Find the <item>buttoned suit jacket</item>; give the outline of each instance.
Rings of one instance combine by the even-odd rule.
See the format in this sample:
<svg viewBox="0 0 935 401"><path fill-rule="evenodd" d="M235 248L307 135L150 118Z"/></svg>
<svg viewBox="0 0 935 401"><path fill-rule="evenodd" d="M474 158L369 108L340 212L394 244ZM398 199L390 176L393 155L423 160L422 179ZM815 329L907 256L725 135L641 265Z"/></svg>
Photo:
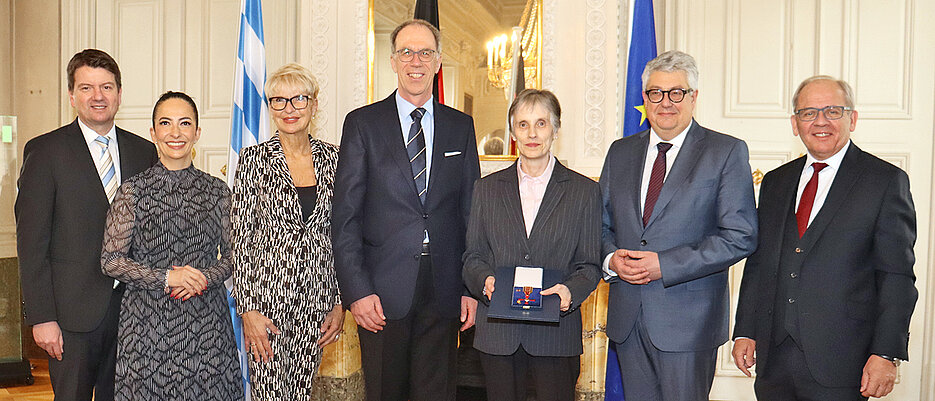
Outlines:
<svg viewBox="0 0 935 401"><path fill-rule="evenodd" d="M371 293L379 295L386 318L401 319L410 310L416 283L424 234L427 229L430 240L434 293L439 304L425 306L435 308L447 317L460 315L460 297L466 293L461 276L466 229L473 185L480 174L472 117L435 101L433 153L425 204L421 203L416 190L399 120L394 93L385 99L350 112L345 118L335 179L332 229L336 272L343 302L347 306Z"/></svg>
<svg viewBox="0 0 935 401"><path fill-rule="evenodd" d="M640 206L640 185L649 142L649 130L615 141L609 149L600 179L603 201L603 256L620 249L657 252L663 278L644 285L634 285L615 277L610 279L607 336L620 344L630 336L640 314L654 346L663 351L688 352L707 350L725 343L728 338L729 301L728 268L753 252L756 246L757 224L751 171L749 166L747 146L742 140L704 128L693 122L665 180L648 224L643 228Z"/></svg>
<svg viewBox="0 0 935 401"><path fill-rule="evenodd" d="M795 205L800 176L805 166L805 156L798 158L766 174L762 182L759 200L759 248L746 262L741 286L734 336L756 339L757 369L761 372L768 365L770 345L777 329L774 325L773 311L789 301L776 295L780 280L787 280L795 291L794 302L799 331L797 340L803 351L810 372L821 385L837 387L858 385L864 365L871 354L880 354L908 360L908 326L918 295L915 285L913 247L916 237L916 220L906 172L864 151L851 142L823 204L801 239L787 237L785 231L795 228ZM785 263L797 277L780 277L780 269Z"/></svg>
<svg viewBox="0 0 935 401"><path fill-rule="evenodd" d="M556 161L529 236L527 238L519 189L517 164L483 178L475 185L471 216L468 228L467 250L464 255L464 279L472 295L479 300L474 347L486 353L496 355L512 355L521 344L528 354L535 356L576 356L582 353L582 327L580 306L595 288L600 279L600 188L596 182L569 169ZM534 266L561 271L564 284L571 293L572 303L568 311L561 314L558 324L525 323L487 317L489 301L483 293L486 277L495 275L497 267ZM495 291L513 292L508 283L495 284Z"/></svg>
<svg viewBox="0 0 935 401"><path fill-rule="evenodd" d="M113 279L103 275L101 268L101 254L105 221L109 203L87 144L76 119L70 124L32 139L25 144L22 169L18 182L19 190L14 207L17 225L17 250L27 325L56 321L62 329L77 332L93 331L102 321L113 292ZM154 165L158 159L154 144L118 127L116 131L122 182Z"/></svg>

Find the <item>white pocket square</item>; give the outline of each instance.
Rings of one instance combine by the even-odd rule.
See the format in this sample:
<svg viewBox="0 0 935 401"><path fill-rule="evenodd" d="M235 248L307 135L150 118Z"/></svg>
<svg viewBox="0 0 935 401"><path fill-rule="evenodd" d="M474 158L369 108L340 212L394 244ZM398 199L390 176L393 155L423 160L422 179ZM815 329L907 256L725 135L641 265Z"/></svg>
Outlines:
<svg viewBox="0 0 935 401"><path fill-rule="evenodd" d="M446 157L456 156L461 154L463 152L459 151L453 151L449 152L445 152L444 155Z"/></svg>

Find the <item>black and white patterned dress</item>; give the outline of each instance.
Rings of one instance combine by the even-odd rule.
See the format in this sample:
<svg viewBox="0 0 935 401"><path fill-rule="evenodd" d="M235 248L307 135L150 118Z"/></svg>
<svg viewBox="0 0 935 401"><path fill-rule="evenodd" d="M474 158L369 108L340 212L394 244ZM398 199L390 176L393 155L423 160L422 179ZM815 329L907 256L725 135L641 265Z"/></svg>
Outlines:
<svg viewBox="0 0 935 401"><path fill-rule="evenodd" d="M274 322L283 334L271 336L271 344L274 356L270 362L260 363L250 360L250 374L253 400L308 400L311 394L312 382L321 361L321 351L316 343L319 338L321 325L327 314L340 300L334 266L331 239L331 204L334 174L337 163L338 147L309 137L315 168L318 189L316 207L307 220L303 220L300 202L287 166L278 133L268 141L242 150L235 180L232 207L232 234L234 265L234 296L239 314L255 309Z"/></svg>
<svg viewBox="0 0 935 401"><path fill-rule="evenodd" d="M224 280L231 275L229 236L230 191L222 181L194 168L172 171L159 164L127 180L120 188L108 212L102 257L103 272L127 285L120 312L116 382L116 400L242 400L243 392ZM185 301L171 298L164 290L167 268L189 265L202 271L208 280L208 290Z"/></svg>

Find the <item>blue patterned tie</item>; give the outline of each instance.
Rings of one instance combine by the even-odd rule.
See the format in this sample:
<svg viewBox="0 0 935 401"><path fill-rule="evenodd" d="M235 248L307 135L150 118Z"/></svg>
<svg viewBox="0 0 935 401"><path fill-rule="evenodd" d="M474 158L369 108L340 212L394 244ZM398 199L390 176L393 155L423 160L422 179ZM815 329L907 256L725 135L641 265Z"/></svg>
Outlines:
<svg viewBox="0 0 935 401"><path fill-rule="evenodd" d="M113 200L118 186L113 161L109 151L109 139L104 136L99 136L93 141L102 148L102 150L96 165L101 181L109 202Z"/></svg>
<svg viewBox="0 0 935 401"><path fill-rule="evenodd" d="M426 148L424 135L421 123L421 120L426 110L420 107L414 110L410 115L413 121L409 133L406 146L411 165L412 174L421 203L424 205L425 201L426 187Z"/></svg>

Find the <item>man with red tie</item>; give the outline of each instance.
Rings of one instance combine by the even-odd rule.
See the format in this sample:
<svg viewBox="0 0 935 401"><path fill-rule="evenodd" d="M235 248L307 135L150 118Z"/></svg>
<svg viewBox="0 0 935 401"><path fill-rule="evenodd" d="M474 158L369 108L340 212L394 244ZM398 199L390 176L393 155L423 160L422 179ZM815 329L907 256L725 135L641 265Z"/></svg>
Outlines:
<svg viewBox="0 0 935 401"><path fill-rule="evenodd" d="M733 355L737 367L749 376L752 365L757 364L756 393L759 400L817 399L826 400L864 400L868 397L883 397L892 391L899 362L908 359L908 326L918 295L915 285L913 245L916 239L916 219L906 172L858 148L849 138L858 121L851 88L846 82L826 76L814 76L802 82L793 96L794 114L791 118L793 133L801 139L809 153L766 174L761 185L759 203L759 246L746 263L736 318Z"/></svg>

